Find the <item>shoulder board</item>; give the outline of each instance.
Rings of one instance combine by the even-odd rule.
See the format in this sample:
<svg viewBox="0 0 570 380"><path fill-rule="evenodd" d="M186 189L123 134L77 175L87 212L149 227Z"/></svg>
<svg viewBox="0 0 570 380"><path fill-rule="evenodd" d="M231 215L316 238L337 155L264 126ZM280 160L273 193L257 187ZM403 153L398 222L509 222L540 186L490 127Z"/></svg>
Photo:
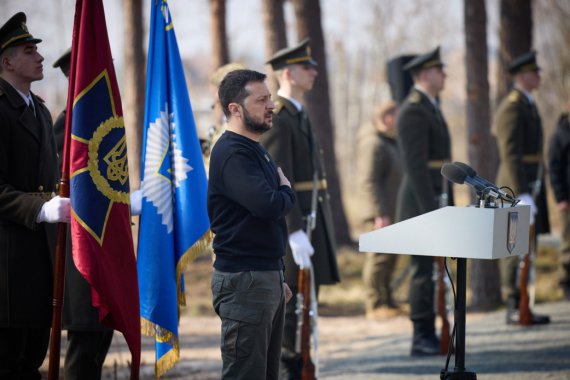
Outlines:
<svg viewBox="0 0 570 380"><path fill-rule="evenodd" d="M0 88L0 96L4 95L4 91Z"/></svg>
<svg viewBox="0 0 570 380"><path fill-rule="evenodd" d="M38 95L36 94L34 94L37 99L42 103L45 103L45 100Z"/></svg>
<svg viewBox="0 0 570 380"><path fill-rule="evenodd" d="M507 98L509 102L514 103L518 102L520 98L521 93L515 90L512 90L509 94Z"/></svg>
<svg viewBox="0 0 570 380"><path fill-rule="evenodd" d="M409 102L412 103L419 103L421 100L421 95L419 92L415 91L414 92L410 94L409 98Z"/></svg>
<svg viewBox="0 0 570 380"><path fill-rule="evenodd" d="M278 101L275 102L275 107L273 112L276 114L277 114L284 108L284 104L282 102Z"/></svg>

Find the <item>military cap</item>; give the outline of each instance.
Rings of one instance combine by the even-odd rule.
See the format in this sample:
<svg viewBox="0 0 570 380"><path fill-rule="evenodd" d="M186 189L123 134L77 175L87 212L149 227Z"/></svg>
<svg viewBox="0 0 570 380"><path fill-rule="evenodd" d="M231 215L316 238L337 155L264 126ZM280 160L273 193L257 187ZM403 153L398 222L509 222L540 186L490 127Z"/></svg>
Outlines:
<svg viewBox="0 0 570 380"><path fill-rule="evenodd" d="M279 70L290 64L309 64L317 67L317 62L313 60L311 53L311 49L309 45L310 40L307 38L298 44L298 45L280 50L273 55L266 63L271 65L274 70Z"/></svg>
<svg viewBox="0 0 570 380"><path fill-rule="evenodd" d="M540 70L540 68L537 64L536 59L536 51L532 50L515 58L508 67L509 73L514 74L521 72L536 71Z"/></svg>
<svg viewBox="0 0 570 380"><path fill-rule="evenodd" d="M440 48L438 45L434 50L424 54L420 54L406 64L403 69L407 71L416 71L438 66L444 66L444 64L440 58Z"/></svg>
<svg viewBox="0 0 570 380"><path fill-rule="evenodd" d="M34 38L29 32L26 25L26 16L24 12L19 12L10 18L0 29L0 54L10 47L28 43L38 43L42 41L41 39Z"/></svg>
<svg viewBox="0 0 570 380"><path fill-rule="evenodd" d="M69 75L70 64L71 54L71 47L70 47L52 64L53 68L58 68L58 66L66 77Z"/></svg>
<svg viewBox="0 0 570 380"><path fill-rule="evenodd" d="M235 62L231 62L221 66L214 72L210 78L210 83L218 88L223 79L228 73L232 71L246 69L246 68L243 64Z"/></svg>

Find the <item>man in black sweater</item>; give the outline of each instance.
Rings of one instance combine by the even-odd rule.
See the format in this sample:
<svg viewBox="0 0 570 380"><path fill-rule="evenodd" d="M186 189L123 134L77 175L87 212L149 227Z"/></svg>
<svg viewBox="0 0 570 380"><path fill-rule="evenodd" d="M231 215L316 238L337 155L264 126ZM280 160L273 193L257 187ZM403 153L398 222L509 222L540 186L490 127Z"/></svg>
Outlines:
<svg viewBox="0 0 570 380"><path fill-rule="evenodd" d="M283 280L285 247L287 243L287 230L285 217L294 205L295 197L288 180L259 142L260 136L271 128L274 105L265 82L266 75L250 70L237 70L228 73L221 83L218 94L224 113L228 120L226 131L220 138L212 150L210 161L208 195L208 209L212 230L215 234L213 246L216 257L211 284L214 307L222 322L221 350L223 363L222 379L278 379L285 304L291 297L291 291Z"/></svg>

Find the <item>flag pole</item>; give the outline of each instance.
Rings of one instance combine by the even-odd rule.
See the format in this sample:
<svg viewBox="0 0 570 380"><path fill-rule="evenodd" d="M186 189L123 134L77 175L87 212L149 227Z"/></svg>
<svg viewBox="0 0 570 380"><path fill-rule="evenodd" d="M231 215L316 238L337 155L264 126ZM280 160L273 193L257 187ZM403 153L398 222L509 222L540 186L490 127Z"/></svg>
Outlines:
<svg viewBox="0 0 570 380"><path fill-rule="evenodd" d="M50 338L48 380L58 380L59 376L61 340L63 295L65 276L65 262L67 242L67 237L68 223L58 223L57 232L56 252L55 256L54 269L53 302L51 331ZM69 183L68 174L64 173L60 181L60 189L59 196L69 198Z"/></svg>

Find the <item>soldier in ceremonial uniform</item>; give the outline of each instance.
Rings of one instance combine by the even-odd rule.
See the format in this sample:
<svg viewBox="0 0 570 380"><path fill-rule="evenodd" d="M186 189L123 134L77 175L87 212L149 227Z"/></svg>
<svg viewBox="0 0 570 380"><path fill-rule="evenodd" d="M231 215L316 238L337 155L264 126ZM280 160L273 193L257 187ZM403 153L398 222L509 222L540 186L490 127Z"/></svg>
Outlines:
<svg viewBox="0 0 570 380"><path fill-rule="evenodd" d="M404 69L410 71L415 85L401 107L398 119L398 136L404 163L404 174L398 195L397 220L402 221L437 209L440 205L440 201L447 198L447 203L452 204L452 196L448 182L444 180L440 172L442 165L451 160L451 143L447 125L439 108L438 96L443 89L446 76L438 47L433 51L416 57L405 65ZM439 341L435 332L434 292L435 286L433 278L433 258L429 256L411 256L411 281L409 293L410 318L413 323L412 355L439 355Z"/></svg>
<svg viewBox="0 0 570 380"><path fill-rule="evenodd" d="M508 68L510 73L513 77L514 86L510 93L503 99L496 113L494 121L500 156L500 164L496 183L500 186L509 186L522 202L531 206L531 220L535 225L535 233L549 233L549 227L544 178L544 165L542 156L543 148L543 132L540 117L532 91L538 88L540 83L540 75L535 52L531 51L515 58ZM520 292L517 277L519 258L513 257L503 261L503 280L508 285L507 316L507 323L518 323L518 313ZM532 314L532 324L543 324L549 322L549 317Z"/></svg>
<svg viewBox="0 0 570 380"><path fill-rule="evenodd" d="M289 244L285 260L285 277L296 298L298 275L298 266L306 266L309 262L313 265L316 286L335 283L340 280L336 260L336 245L322 154L318 141L302 103L304 93L312 89L317 73L317 63L312 59L308 38L296 46L278 51L268 62L272 66L279 83L279 88L275 101L273 127L261 137L261 142L289 179L296 194L297 201L286 219L289 233ZM300 379L301 358L295 352L295 339L297 323L297 317L295 313L296 299L287 304L282 356L282 379ZM311 202L313 189L319 193L316 212L316 225L310 240L305 232L307 215L311 213ZM316 172L317 181L312 181Z"/></svg>
<svg viewBox="0 0 570 380"><path fill-rule="evenodd" d="M62 326L67 332L67 343L64 367L64 379L69 380L97 380L101 379L103 365L113 337L113 330L100 324L97 309L92 306L91 287L77 269L72 257L71 244L71 238L68 234L67 244L66 265L64 295L64 303L62 315ZM58 168L61 168L65 129L66 110L63 110L54 123L54 131L59 157ZM71 49L67 49L53 64L53 68L60 68L64 75L68 78L70 67Z"/></svg>
<svg viewBox="0 0 570 380"><path fill-rule="evenodd" d="M2 341L0 345L0 379L40 379L39 368L44 360L48 347L52 310L53 258L55 247L55 222L69 222L70 210L69 199L53 195L57 191L59 175L56 147L50 113L38 96L31 92L31 83L43 79L43 58L37 50L37 44L42 41L33 37L26 27L26 15L20 12L9 19L0 29L0 334Z"/></svg>

